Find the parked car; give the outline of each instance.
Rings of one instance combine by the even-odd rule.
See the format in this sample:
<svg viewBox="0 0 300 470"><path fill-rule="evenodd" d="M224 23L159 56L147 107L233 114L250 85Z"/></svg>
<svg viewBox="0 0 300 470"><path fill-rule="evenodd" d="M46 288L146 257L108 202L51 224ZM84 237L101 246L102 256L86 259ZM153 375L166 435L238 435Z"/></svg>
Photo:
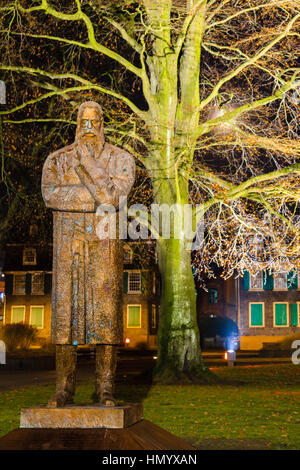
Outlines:
<svg viewBox="0 0 300 470"><path fill-rule="evenodd" d="M204 349L214 348L230 350L238 350L240 346L239 330L236 324L233 320L215 315L203 315L198 318L198 324L200 332L200 338L201 348Z"/></svg>

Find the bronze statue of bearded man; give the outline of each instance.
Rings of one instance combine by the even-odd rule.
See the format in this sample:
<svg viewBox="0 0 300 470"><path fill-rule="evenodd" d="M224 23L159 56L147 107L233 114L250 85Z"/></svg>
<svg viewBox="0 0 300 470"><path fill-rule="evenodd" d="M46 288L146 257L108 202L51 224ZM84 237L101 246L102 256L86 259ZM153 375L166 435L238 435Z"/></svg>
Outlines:
<svg viewBox="0 0 300 470"><path fill-rule="evenodd" d="M120 197L128 195L135 180L135 165L133 157L127 152L104 141L102 108L96 102L85 102L79 107L75 142L49 155L44 164L42 178L42 193L46 206L53 210L53 274L52 297L52 340L56 345L56 393L49 401L48 406L61 407L68 403L72 403L75 391L76 351L77 345L96 345L96 392L99 402L108 406L114 406L116 402L113 396L117 346L123 343L122 275L123 270L122 241L117 239L98 239L96 232L98 219L96 213L98 205L112 205L118 210Z"/></svg>

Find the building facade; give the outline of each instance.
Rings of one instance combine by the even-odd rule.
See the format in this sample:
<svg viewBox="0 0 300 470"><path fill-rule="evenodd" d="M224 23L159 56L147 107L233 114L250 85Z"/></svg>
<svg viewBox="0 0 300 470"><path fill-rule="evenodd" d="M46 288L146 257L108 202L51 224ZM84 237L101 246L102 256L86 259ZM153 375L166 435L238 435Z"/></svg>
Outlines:
<svg viewBox="0 0 300 470"><path fill-rule="evenodd" d="M270 274L263 272L253 275L246 271L243 278L232 278L225 280L218 277L207 280L207 292L197 287L197 317L209 316L229 318L237 324L239 330L241 350L259 350L267 343L279 342L288 336L300 332L300 274L295 272ZM51 295L52 273L52 246L29 246L17 244L7 244L3 269L5 284L2 276L0 280L0 325L21 322L38 327L38 344L42 346L51 342ZM133 242L124 245L123 304L124 346L128 348L156 348L159 317L160 285L159 273L154 253L153 244Z"/></svg>
<svg viewBox="0 0 300 470"><path fill-rule="evenodd" d="M238 323L240 334L241 349L256 350L262 348L264 343L276 343L281 341L286 337L300 332L300 294L299 273L295 272L284 272L273 274L262 272L253 275L246 271L243 278L239 283Z"/></svg>
<svg viewBox="0 0 300 470"><path fill-rule="evenodd" d="M16 323L22 322L29 325L35 326L39 332L39 340L41 345L50 342L51 328L51 294L52 272L52 246L39 247L25 246L17 244L10 244L6 246L6 252L3 270L5 277L5 302L4 309L3 324Z"/></svg>
<svg viewBox="0 0 300 470"><path fill-rule="evenodd" d="M159 274L154 254L154 245L146 243L132 243L124 249L123 298L123 322L124 340L126 347L143 348L151 348L155 349L157 345L157 330L159 317L160 287Z"/></svg>
<svg viewBox="0 0 300 470"><path fill-rule="evenodd" d="M258 350L263 348L264 344L277 343L294 334L300 334L300 277L298 272L267 273L262 271L253 275L245 271L243 278L230 278L225 280L216 275L216 279L206 279L206 291L198 288L197 303L197 310L198 318L208 317L229 318L235 322L239 331L241 350Z"/></svg>

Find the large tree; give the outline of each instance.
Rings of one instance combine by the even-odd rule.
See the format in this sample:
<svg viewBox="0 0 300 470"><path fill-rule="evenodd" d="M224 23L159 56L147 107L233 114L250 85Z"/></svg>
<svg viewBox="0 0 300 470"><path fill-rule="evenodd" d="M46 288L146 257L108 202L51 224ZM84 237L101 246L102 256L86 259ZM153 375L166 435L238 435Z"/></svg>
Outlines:
<svg viewBox="0 0 300 470"><path fill-rule="evenodd" d="M68 0L7 0L2 9L2 36L6 54L0 69L6 74L33 77L31 84L37 95L27 99L24 94L19 96L19 103L0 113L11 117L3 119L3 124L25 120L11 118L29 106L35 111L34 119L44 122L53 116L41 117L37 108L46 100L53 99L64 103L64 119L69 122L74 113L74 103L89 96L101 102L104 96L122 104L118 112L106 110L107 137L133 152L147 171L152 183L153 195L155 203L173 205L174 226L183 219L186 205L193 202L195 223L201 222L204 237L198 256L198 268L209 270L212 260L224 269L225 274L242 273L245 268L292 269L297 263L297 237L299 225L296 211L299 198L299 144L297 140L297 105L299 101L299 71L296 67L296 46L299 39L299 3L295 0L141 0L134 1ZM201 356L196 314L194 281L191 267L190 238L183 224L175 237L172 231L169 238L156 235L162 285L157 378L166 381L201 376L205 370ZM105 56L114 65L114 72L106 75L100 59ZM39 44L41 57L38 62L30 53L30 44ZM56 55L46 56L48 44L56 44ZM115 40L108 44L105 38L113 33ZM76 61L65 60L74 56L81 58Z"/></svg>

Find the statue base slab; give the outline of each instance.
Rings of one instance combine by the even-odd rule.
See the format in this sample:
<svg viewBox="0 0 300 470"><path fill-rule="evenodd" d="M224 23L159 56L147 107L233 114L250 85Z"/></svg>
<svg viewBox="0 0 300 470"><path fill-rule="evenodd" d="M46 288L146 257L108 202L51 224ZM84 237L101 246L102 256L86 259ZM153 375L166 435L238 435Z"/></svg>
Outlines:
<svg viewBox="0 0 300 470"><path fill-rule="evenodd" d="M99 404L76 404L68 405L62 408L52 408L45 406L41 406L22 409L20 419L20 428L46 428L50 429L55 428L78 428L82 429L87 428L103 428L114 429L125 428L134 424L142 420L143 416L143 405L139 403L132 404L122 403L114 407L109 407Z"/></svg>
<svg viewBox="0 0 300 470"><path fill-rule="evenodd" d="M126 428L114 429L101 428L83 429L62 429L20 428L12 431L0 439L0 450L17 450L21 451L42 450L58 451L63 450L75 451L124 450L196 450L190 444L151 422L146 420L143 420L135 424Z"/></svg>

